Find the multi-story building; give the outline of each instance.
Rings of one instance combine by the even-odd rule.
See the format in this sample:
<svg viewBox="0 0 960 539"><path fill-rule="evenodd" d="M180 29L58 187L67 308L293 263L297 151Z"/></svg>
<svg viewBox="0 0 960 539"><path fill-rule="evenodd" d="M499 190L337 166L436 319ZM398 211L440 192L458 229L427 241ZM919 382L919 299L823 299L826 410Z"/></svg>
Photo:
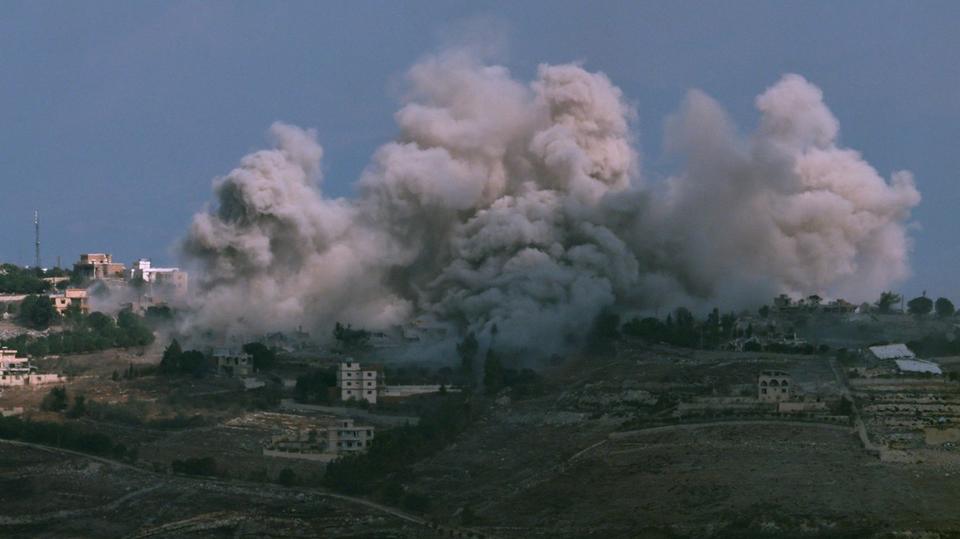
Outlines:
<svg viewBox="0 0 960 539"><path fill-rule="evenodd" d="M354 400L363 400L376 405L378 396L384 385L384 376L382 366L371 366L361 367L360 363L350 359L340 363L337 380L337 386L339 390L341 400L345 401Z"/></svg>
<svg viewBox="0 0 960 539"><path fill-rule="evenodd" d="M182 297L186 295L188 290L188 274L177 267L164 268L162 267L153 267L150 260L146 258L141 258L132 265L129 274L131 280L139 278L145 282L160 287L165 287L170 289L175 297Z"/></svg>
<svg viewBox="0 0 960 539"><path fill-rule="evenodd" d="M55 374L37 374L37 368L29 363L29 359L17 357L17 351L5 348L0 348L0 386L18 386L39 384L56 383L62 382L63 378L59 375Z"/></svg>
<svg viewBox="0 0 960 539"><path fill-rule="evenodd" d="M74 272L78 274L83 280L116 279L123 279L125 275L125 266L121 263L113 263L111 254L103 253L88 253L80 255L80 261L74 264Z"/></svg>
<svg viewBox="0 0 960 539"><path fill-rule="evenodd" d="M61 294L55 294L50 296L58 313L62 316L71 305L75 305L82 313L89 314L89 306L87 290L80 288L68 288Z"/></svg>
<svg viewBox="0 0 960 539"><path fill-rule="evenodd" d="M355 425L353 419L328 417L322 419L315 425L302 427L290 432L274 436L262 451L265 456L295 458L324 461L324 462L333 460L343 453L361 452L367 450L374 437L374 427L364 425Z"/></svg>

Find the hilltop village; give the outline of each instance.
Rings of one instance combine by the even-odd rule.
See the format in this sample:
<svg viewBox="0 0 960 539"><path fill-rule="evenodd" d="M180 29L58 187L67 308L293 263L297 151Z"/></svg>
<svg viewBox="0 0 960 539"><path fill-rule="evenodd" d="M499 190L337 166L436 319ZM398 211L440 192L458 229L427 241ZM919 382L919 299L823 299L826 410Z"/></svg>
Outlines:
<svg viewBox="0 0 960 539"><path fill-rule="evenodd" d="M423 320L383 333L338 323L321 337L302 329L256 336L192 336L177 324L190 293L187 274L177 268L157 268L143 258L128 268L103 253L82 254L72 269L39 271L4 264L0 278L3 318L0 339L0 437L5 457L0 470L0 536L63 535L81 527L102 536L200 537L209 532L256 535L264 531L336 537L375 536L389 529L392 537L579 537L592 532L624 537L641 528L653 536L770 535L795 531L859 533L880 524L897 533L959 534L954 475L960 474L960 320L948 298L903 298L891 291L867 304L781 295L752 311L723 313L715 308L699 316L681 307L661 317L605 312L598 316L587 340L562 357L500 350L471 333L453 338L447 328ZM423 360L409 359L416 346L453 340L447 358ZM919 515L902 507L904 496L937 510ZM818 498L812 484L827 481L837 486L829 500Z"/></svg>

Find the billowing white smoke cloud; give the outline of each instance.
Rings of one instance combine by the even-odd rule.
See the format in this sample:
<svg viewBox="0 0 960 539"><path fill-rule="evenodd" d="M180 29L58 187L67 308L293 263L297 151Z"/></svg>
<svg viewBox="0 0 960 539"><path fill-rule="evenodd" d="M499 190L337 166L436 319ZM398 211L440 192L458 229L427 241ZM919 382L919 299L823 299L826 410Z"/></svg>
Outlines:
<svg viewBox="0 0 960 539"><path fill-rule="evenodd" d="M778 291L864 296L907 276L906 221L920 197L908 172L898 172L888 183L855 152L837 146L838 123L822 101L821 91L801 77L789 74L756 99L762 122L752 137L740 138L718 103L694 90L668 126L668 146L686 158L686 169L660 188L642 186L630 128L634 112L607 77L576 65L542 66L529 86L513 80L504 67L481 65L467 54L451 53L428 58L410 70L407 102L396 115L400 136L379 149L360 180L357 199L327 199L321 195L319 171L322 151L313 132L278 123L271 127L275 147L246 156L237 169L215 182L217 208L196 215L183 250L203 267L194 323L217 330L258 331L305 326L325 333L336 320L382 329L423 315L487 335L496 324L498 345L522 348L529 342L545 352L577 342L603 307L668 307L688 300L747 302Z"/></svg>

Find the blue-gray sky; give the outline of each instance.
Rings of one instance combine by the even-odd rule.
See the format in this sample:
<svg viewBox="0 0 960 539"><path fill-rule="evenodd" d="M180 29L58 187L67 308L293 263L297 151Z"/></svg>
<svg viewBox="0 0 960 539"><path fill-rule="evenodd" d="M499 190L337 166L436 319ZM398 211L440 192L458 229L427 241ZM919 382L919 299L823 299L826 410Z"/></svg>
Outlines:
<svg viewBox="0 0 960 539"><path fill-rule="evenodd" d="M960 4L953 2L505 2L6 2L0 18L0 260L28 264L33 258L32 211L41 210L44 264L71 263L81 251L108 251L124 263L145 255L160 263L176 262L172 247L185 231L193 214L210 200L210 179L228 172L243 155L264 145L266 129L275 119L317 129L324 148L325 192L346 196L375 149L392 136L403 72L420 57L479 24L490 24L503 34L505 47L499 58L520 79L530 79L538 64L582 61L588 69L606 72L636 106L644 175L655 180L676 171L676 163L661 154L663 120L675 110L688 89L700 88L724 104L744 132L757 121L752 99L786 72L798 72L823 89L827 103L841 122L841 143L862 152L884 177L901 168L913 171L924 199L914 213L913 276L901 288L908 296L927 291L960 299L960 283L953 275L960 262L960 242L955 241L960 129Z"/></svg>

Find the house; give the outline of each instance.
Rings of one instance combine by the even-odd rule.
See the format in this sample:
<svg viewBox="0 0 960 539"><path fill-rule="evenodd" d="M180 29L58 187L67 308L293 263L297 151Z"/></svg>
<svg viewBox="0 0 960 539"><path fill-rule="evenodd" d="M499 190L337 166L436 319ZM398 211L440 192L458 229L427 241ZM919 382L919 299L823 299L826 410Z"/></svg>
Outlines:
<svg viewBox="0 0 960 539"><path fill-rule="evenodd" d="M763 402L777 402L790 400L792 395L792 378L788 373L781 371L762 371L758 377L758 399Z"/></svg>
<svg viewBox="0 0 960 539"><path fill-rule="evenodd" d="M253 359L251 355L241 351L228 348L219 348L214 350L212 355L217 365L217 374L232 377L248 377L254 373Z"/></svg>
<svg viewBox="0 0 960 539"><path fill-rule="evenodd" d="M29 359L17 357L17 351L5 348L0 348L0 386L20 386L35 385L64 382L64 378L57 374L38 374L36 367L30 364Z"/></svg>
<svg viewBox="0 0 960 539"><path fill-rule="evenodd" d="M87 290L82 288L68 288L61 294L55 294L50 296L58 313L63 316L70 306L75 305L81 313L88 314L90 310Z"/></svg>
<svg viewBox="0 0 960 539"><path fill-rule="evenodd" d="M111 254L103 253L87 253L80 255L80 260L74 264L74 272L85 280L114 279L124 279L125 267L123 263L113 263Z"/></svg>
<svg viewBox="0 0 960 539"><path fill-rule="evenodd" d="M282 434L273 436L263 449L264 456L313 460L327 462L331 461L344 453L354 453L366 451L374 437L374 427L364 425L356 425L353 419L343 418L325 417L311 425L303 425Z"/></svg>

